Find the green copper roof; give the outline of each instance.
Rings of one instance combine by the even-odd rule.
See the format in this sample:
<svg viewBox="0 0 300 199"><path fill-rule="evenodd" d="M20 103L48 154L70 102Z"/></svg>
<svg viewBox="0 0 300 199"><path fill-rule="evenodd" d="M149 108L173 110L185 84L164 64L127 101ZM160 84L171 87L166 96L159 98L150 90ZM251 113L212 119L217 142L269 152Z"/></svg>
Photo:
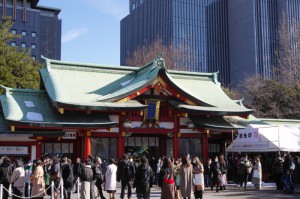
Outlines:
<svg viewBox="0 0 300 199"><path fill-rule="evenodd" d="M194 106L183 103L177 107L183 111L203 113L212 113L221 115L232 114L247 114L253 111L245 108L229 98L223 91L217 81L217 73L204 73L173 71L167 71L164 65L164 59L158 58L140 68L136 67L120 66L104 66L85 64L71 63L46 59L46 68L41 70L42 79L53 104L60 107L66 107L71 106L83 109L97 110L106 103L111 103L111 107L120 105L118 101L138 92L142 89L152 84L156 80L161 77L175 90L197 105ZM142 109L147 107L139 104L130 108Z"/></svg>
<svg viewBox="0 0 300 199"><path fill-rule="evenodd" d="M16 126L25 127L50 128L62 129L63 128L69 128L73 129L88 128L94 129L99 128L105 128L115 126L116 122L110 121L108 115L102 113L98 113L94 112L88 115L83 112L75 112L67 111L63 114L58 113L58 112L52 105L48 97L47 93L43 91L24 89L14 89L6 88L6 93L0 98L3 112L5 119L9 125Z"/></svg>
<svg viewBox="0 0 300 199"><path fill-rule="evenodd" d="M232 122L229 122L226 118L222 117L208 117L210 118L204 117L191 117L190 119L192 120L195 125L202 128L213 129L227 129L229 130L242 129L246 127Z"/></svg>
<svg viewBox="0 0 300 199"><path fill-rule="evenodd" d="M168 100L168 101L172 107L183 112L185 112L193 114L200 114L207 115L205 114L222 115L233 115L248 114L252 112L252 110L243 108L244 107L234 106L230 107L230 106L217 107L207 106L199 106L189 105L185 103L181 102L177 100Z"/></svg>
<svg viewBox="0 0 300 199"><path fill-rule="evenodd" d="M122 108L130 108L131 110L138 109L145 109L147 106L141 104L135 101L127 103L109 103L114 101L115 97L133 92L137 89L141 88L147 81L151 81L153 78L146 73L144 68L131 67L103 66L83 64L69 63L58 61L50 60L46 59L47 67L40 70L40 72L48 94L54 104L62 105L62 107L70 107L74 106L81 109L98 110L112 110L114 109L119 110Z"/></svg>

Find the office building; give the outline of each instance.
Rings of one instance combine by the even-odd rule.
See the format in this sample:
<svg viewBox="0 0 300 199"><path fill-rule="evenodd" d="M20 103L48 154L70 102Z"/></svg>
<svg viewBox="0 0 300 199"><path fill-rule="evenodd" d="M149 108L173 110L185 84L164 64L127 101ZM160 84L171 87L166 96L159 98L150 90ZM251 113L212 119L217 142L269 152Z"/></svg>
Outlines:
<svg viewBox="0 0 300 199"><path fill-rule="evenodd" d="M15 41L11 41L11 46L17 46L21 48L31 49L31 54L32 58L36 59L41 61L41 55L42 55L48 58L61 60L61 21L58 17L60 10L55 8L46 7L38 5L39 0L2 0L0 3L0 13L1 17L11 17L14 24L11 29L11 33L16 34L20 34L21 38Z"/></svg>
<svg viewBox="0 0 300 199"><path fill-rule="evenodd" d="M166 0L162 1L158 0L129 0L130 14L121 20L121 64L125 65L128 57L140 46L146 45L154 41L158 38L161 38L164 44L168 45L173 42L175 46L188 46L187 53L191 55L192 59L187 63L187 69L192 71L203 72L220 72L219 81L226 86L230 86L237 85L245 80L245 77L255 74L261 74L266 78L270 78L272 72L271 68L276 65L276 57L274 53L278 46L278 28L285 18L289 27L292 19L300 22L300 1L296 0L203 0Z"/></svg>

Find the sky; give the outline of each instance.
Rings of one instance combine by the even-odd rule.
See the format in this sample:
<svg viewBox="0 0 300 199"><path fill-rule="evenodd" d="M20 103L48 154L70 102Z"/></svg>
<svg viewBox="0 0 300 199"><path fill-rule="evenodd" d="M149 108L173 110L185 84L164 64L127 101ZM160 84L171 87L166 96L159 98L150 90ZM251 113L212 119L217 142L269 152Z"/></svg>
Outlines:
<svg viewBox="0 0 300 199"><path fill-rule="evenodd" d="M120 65L120 20L129 14L129 0L39 0L38 5L62 9L58 17L62 20L62 33L61 60L64 61L89 63L111 65Z"/></svg>

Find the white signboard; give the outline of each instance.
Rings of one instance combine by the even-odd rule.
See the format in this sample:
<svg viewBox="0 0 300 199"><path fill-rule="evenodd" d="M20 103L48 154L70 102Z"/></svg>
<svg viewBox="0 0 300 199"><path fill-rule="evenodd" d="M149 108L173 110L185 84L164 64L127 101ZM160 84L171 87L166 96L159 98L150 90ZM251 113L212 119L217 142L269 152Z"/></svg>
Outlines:
<svg viewBox="0 0 300 199"><path fill-rule="evenodd" d="M237 140L238 138L239 142L247 143L252 142L259 142L259 136L258 129L254 128L245 128L247 129L243 129L238 131L238 135Z"/></svg>
<svg viewBox="0 0 300 199"><path fill-rule="evenodd" d="M66 132L64 136L62 136L62 139L76 139L76 132Z"/></svg>
<svg viewBox="0 0 300 199"><path fill-rule="evenodd" d="M12 146L0 146L0 154L10 155L13 154L28 154L28 147Z"/></svg>

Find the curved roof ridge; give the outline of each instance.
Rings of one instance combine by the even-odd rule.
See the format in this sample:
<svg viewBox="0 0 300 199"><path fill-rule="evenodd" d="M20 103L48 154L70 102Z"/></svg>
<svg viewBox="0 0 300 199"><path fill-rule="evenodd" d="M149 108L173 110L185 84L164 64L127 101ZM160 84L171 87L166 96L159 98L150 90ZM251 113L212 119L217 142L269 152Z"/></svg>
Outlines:
<svg viewBox="0 0 300 199"><path fill-rule="evenodd" d="M140 70L140 68L131 66L123 66L109 65L105 65L90 63L73 62L57 60L47 58L43 56L41 57L45 60L47 69L51 69L52 64L56 64L64 66L77 67L81 67L86 69L90 68L99 69L105 69L120 70L131 71L135 71Z"/></svg>

